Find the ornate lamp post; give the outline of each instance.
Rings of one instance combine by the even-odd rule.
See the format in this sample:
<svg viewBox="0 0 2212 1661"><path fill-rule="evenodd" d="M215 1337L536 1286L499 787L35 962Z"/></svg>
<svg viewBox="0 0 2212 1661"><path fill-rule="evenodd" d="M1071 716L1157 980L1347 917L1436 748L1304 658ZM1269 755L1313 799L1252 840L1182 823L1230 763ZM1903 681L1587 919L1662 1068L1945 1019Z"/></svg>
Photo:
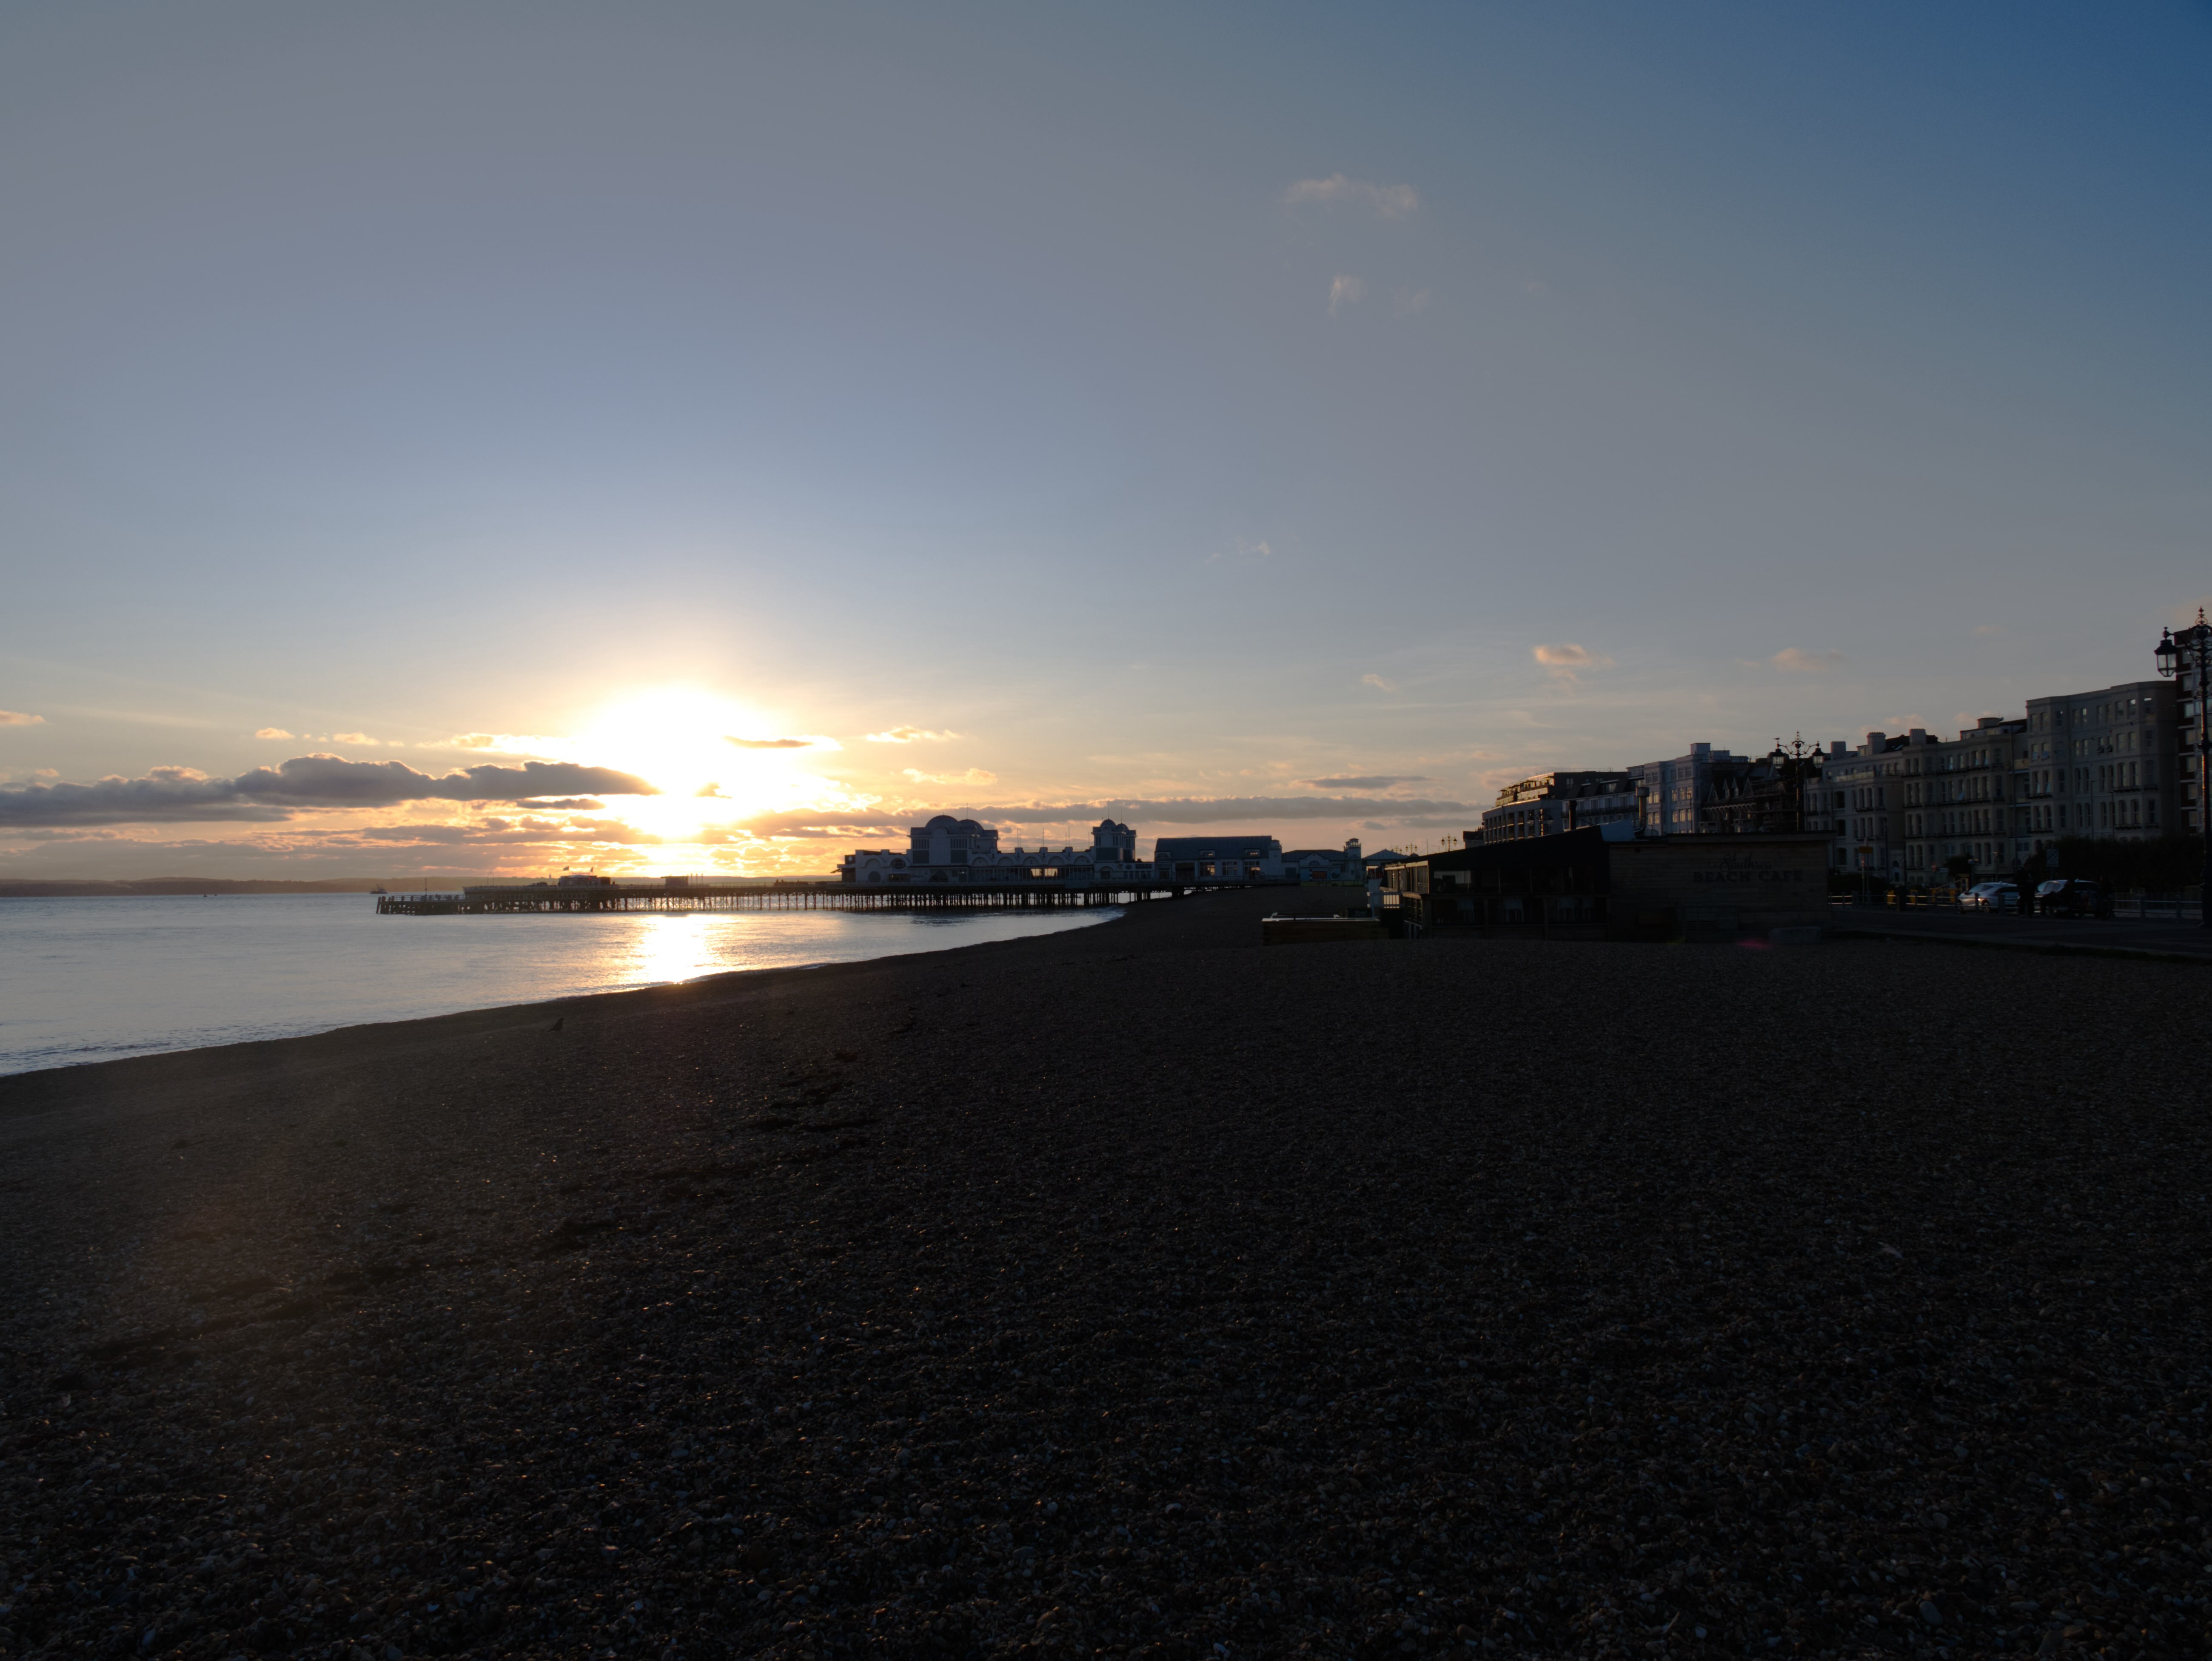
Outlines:
<svg viewBox="0 0 2212 1661"><path fill-rule="evenodd" d="M2197 622L2176 634L2166 630L2154 652L2160 675L2181 678L2178 691L2196 699L2197 780L2197 828L2204 843L2205 859L2200 901L2200 927L2212 931L2212 717L2208 706L2208 676L2212 674L2212 628L2200 606Z"/></svg>

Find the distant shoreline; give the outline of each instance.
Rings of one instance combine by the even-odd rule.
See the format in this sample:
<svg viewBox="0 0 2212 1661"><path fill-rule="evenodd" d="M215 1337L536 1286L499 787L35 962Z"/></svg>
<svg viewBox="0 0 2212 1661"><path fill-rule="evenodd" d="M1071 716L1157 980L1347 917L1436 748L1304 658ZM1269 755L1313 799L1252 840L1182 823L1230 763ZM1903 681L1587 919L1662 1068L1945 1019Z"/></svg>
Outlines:
<svg viewBox="0 0 2212 1661"><path fill-rule="evenodd" d="M0 898L119 897L166 897L212 895L359 894L386 889L393 891L451 891L475 883L529 881L523 877L447 873L441 875L374 876L307 879L236 879L176 877L131 879L0 879ZM770 882L775 879L740 879L744 881Z"/></svg>
<svg viewBox="0 0 2212 1661"><path fill-rule="evenodd" d="M317 879L234 879L179 877L133 879L0 879L0 898L94 897L167 897L240 894L336 894L371 892L379 888L414 890L454 885L464 879L373 876Z"/></svg>

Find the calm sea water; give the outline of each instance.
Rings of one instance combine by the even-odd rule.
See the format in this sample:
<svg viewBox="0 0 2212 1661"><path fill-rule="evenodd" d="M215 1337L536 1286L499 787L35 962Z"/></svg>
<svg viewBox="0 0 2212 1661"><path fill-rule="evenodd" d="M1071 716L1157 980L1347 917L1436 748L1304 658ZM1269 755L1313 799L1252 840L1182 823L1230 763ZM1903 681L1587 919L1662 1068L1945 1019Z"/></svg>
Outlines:
<svg viewBox="0 0 2212 1661"><path fill-rule="evenodd" d="M0 899L0 1073L9 1073L662 983L722 972L865 959L1060 932L1120 915L1109 908L1048 916L808 913L416 917L378 916L368 895Z"/></svg>

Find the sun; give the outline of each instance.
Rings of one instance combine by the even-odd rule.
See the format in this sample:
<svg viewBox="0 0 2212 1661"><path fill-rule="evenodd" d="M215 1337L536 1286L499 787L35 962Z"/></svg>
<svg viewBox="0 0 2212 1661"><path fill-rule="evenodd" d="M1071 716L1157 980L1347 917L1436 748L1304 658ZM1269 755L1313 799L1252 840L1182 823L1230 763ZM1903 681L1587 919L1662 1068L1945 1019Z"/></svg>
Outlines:
<svg viewBox="0 0 2212 1661"><path fill-rule="evenodd" d="M805 770L804 759L825 739L793 740L774 728L758 711L738 702L690 688L665 688L633 695L605 708L586 726L580 745L598 764L636 774L657 788L659 795L625 800L620 816L638 829L676 841L696 836L708 824L737 820L777 807L817 782Z"/></svg>

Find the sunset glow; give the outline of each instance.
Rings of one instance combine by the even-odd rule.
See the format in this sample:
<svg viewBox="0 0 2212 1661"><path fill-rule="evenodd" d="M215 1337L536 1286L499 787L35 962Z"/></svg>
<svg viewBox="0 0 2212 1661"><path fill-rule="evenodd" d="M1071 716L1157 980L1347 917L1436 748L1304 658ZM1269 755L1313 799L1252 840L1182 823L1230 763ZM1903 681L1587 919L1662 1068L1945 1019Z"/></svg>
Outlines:
<svg viewBox="0 0 2212 1661"><path fill-rule="evenodd" d="M607 757L606 764L635 774L657 788L658 795L626 797L609 802L607 816L675 848L697 849L693 863L726 864L732 850L702 845L703 837L724 843L730 828L759 813L818 800L828 787L811 765L817 752L836 748L833 740L795 738L778 729L755 709L696 688L672 687L632 694L608 706L589 723L574 744L575 754ZM655 853L652 863L667 867L671 861ZM616 861L626 865L637 856L633 851Z"/></svg>

